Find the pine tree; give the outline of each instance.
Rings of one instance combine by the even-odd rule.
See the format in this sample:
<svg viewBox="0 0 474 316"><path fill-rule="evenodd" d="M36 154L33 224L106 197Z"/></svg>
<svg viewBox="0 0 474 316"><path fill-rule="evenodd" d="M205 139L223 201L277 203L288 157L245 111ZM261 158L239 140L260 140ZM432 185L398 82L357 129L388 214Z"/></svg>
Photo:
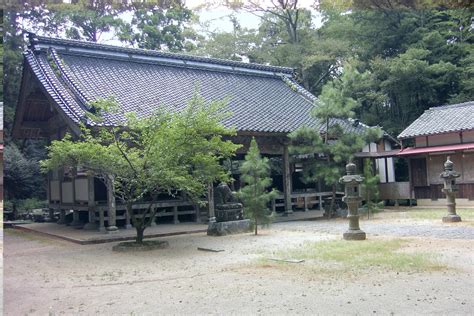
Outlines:
<svg viewBox="0 0 474 316"><path fill-rule="evenodd" d="M246 217L250 217L253 222L256 236L257 234L257 228L258 224L268 224L271 222L272 218L271 210L268 208L268 204L272 199L276 197L277 193L273 188L269 193L267 189L272 183L270 176L270 170L269 159L261 157L256 140L253 138L251 142L249 150L245 158L245 161L241 167L240 170L242 174L241 178L246 185L240 190L239 195L244 205L244 210Z"/></svg>
<svg viewBox="0 0 474 316"><path fill-rule="evenodd" d="M348 123L353 116L358 103L347 94L352 83L364 79L363 75L358 72L352 65L346 63L342 77L330 82L323 87L322 92L317 100L311 114L322 125L316 128L302 127L291 133L289 138L293 141L289 152L294 155L303 155L311 158L303 160L303 181L308 183L321 181L332 188L332 197L328 212L328 218L334 210L337 185L340 177L344 172L344 164L353 158L354 153L361 151L365 144L372 142L380 138L382 134L380 128L367 128L361 133L350 132L342 126Z"/></svg>
<svg viewBox="0 0 474 316"><path fill-rule="evenodd" d="M367 210L367 218L369 218L370 214L380 210L383 206L383 202L379 202L379 188L378 190L379 176L373 173L372 163L370 159L366 159L364 162L364 181L362 182L363 192L363 196L366 203L365 207Z"/></svg>

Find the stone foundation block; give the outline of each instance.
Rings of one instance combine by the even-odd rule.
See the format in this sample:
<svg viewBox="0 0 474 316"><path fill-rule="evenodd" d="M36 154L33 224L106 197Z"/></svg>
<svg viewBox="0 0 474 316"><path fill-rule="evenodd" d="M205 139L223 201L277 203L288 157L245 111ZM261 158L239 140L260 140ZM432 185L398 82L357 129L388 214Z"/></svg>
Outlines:
<svg viewBox="0 0 474 316"><path fill-rule="evenodd" d="M460 216L458 215L448 215L442 218L443 223L444 222L460 222L462 221Z"/></svg>
<svg viewBox="0 0 474 316"><path fill-rule="evenodd" d="M343 235L343 239L346 240L365 240L366 238L366 234L364 231L360 230L347 230Z"/></svg>

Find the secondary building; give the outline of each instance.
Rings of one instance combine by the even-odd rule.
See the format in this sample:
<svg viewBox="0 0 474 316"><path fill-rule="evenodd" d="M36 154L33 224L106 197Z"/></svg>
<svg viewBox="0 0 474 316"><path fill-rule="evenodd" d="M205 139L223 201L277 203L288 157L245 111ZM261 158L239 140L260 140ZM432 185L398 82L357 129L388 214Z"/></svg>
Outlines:
<svg viewBox="0 0 474 316"><path fill-rule="evenodd" d="M445 205L445 194L441 191L443 184L440 174L443 170L443 165L448 155L453 162L455 170L462 174L457 180L458 185L457 204L474 206L474 101L464 103L435 107L431 108L425 112L401 133L398 137L405 146L410 143L410 147L403 147L398 156L407 157L410 174L410 189L413 198L417 199L418 205Z"/></svg>

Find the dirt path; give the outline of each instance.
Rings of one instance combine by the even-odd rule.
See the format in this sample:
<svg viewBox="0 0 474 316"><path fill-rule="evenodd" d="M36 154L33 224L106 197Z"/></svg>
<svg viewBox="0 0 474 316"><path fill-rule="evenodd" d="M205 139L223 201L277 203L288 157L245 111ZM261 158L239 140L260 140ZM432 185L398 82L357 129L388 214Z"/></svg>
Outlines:
<svg viewBox="0 0 474 316"><path fill-rule="evenodd" d="M325 315L344 314L349 315L386 314L445 314L468 315L474 312L474 302L471 295L474 291L474 245L471 239L444 239L431 236L411 237L407 251L437 253L442 262L454 268L449 270L419 273L397 273L376 270L358 275L336 275L331 277L301 273L299 268L290 265L283 269L255 265L257 259L270 256L280 249L295 247L307 241L338 239L346 224L343 220L327 222L297 222L276 224L259 236L249 234L215 238L202 234L168 237L170 249L141 253L112 253L112 244L82 246L21 232L5 231L4 264L5 268L4 293L5 315L48 314L60 315L121 314L133 315L152 314L290 314ZM226 250L219 253L199 252L196 247L203 247ZM387 238L382 233L369 238ZM330 227L326 232L319 227Z"/></svg>

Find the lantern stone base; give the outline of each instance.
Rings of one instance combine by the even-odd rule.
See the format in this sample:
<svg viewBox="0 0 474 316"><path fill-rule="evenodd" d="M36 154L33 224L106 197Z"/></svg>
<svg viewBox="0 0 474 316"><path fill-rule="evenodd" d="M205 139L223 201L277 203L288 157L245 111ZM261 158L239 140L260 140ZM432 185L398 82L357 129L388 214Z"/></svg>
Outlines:
<svg viewBox="0 0 474 316"><path fill-rule="evenodd" d="M462 221L460 216L456 214L450 214L442 218L442 221L445 222L460 222Z"/></svg>
<svg viewBox="0 0 474 316"><path fill-rule="evenodd" d="M108 226L106 229L106 233L109 234L113 234L118 233L118 227L114 226Z"/></svg>
<svg viewBox="0 0 474 316"><path fill-rule="evenodd" d="M221 222L209 222L207 233L207 235L214 236L226 236L224 235L243 233L251 231L251 224L249 218L244 220L231 221Z"/></svg>
<svg viewBox="0 0 474 316"><path fill-rule="evenodd" d="M364 231L360 230L347 230L343 235L343 239L346 240L365 240L366 238L366 234Z"/></svg>

